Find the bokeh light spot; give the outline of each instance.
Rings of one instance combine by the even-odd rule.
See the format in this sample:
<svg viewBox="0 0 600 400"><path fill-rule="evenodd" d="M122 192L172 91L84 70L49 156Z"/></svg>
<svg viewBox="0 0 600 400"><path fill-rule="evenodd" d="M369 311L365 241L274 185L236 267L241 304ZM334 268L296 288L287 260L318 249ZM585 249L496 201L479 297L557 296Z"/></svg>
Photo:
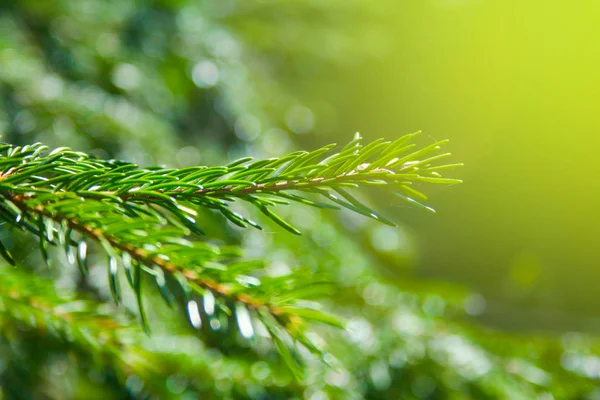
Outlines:
<svg viewBox="0 0 600 400"><path fill-rule="evenodd" d="M236 136L242 140L247 141L252 141L256 139L259 135L261 130L261 124L259 119L249 114L246 114L237 119L234 128Z"/></svg>
<svg viewBox="0 0 600 400"><path fill-rule="evenodd" d="M216 85L219 79L219 69L216 64L210 61L206 60L197 63L194 67L192 71L192 79L195 85L201 88L208 88Z"/></svg>
<svg viewBox="0 0 600 400"><path fill-rule="evenodd" d="M124 90L130 90L138 87L141 82L141 74L137 67L131 64L123 63L117 65L114 69L112 75L112 81L114 85Z"/></svg>
<svg viewBox="0 0 600 400"><path fill-rule="evenodd" d="M285 116L285 122L289 129L298 134L302 134L306 133L310 131L314 128L315 122L315 117L312 111L308 108L304 106L296 105L289 109Z"/></svg>

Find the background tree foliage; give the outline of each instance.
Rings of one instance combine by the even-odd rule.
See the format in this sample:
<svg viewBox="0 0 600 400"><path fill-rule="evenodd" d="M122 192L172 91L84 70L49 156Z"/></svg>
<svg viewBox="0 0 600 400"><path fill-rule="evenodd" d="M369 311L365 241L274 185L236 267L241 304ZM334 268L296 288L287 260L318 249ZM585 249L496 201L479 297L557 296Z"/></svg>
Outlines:
<svg viewBox="0 0 600 400"><path fill-rule="evenodd" d="M5 398L304 398L314 400L330 398L511 398L594 398L600 369L595 340L574 333L563 337L525 336L488 330L468 320L486 304L481 296L448 285L419 282L399 273L415 258L408 247L398 246L399 234L391 228L345 210L336 213L296 204L276 209L279 217L261 214L267 203L256 203L258 210L237 204L229 211L214 204L220 212L203 211L197 219L210 240L195 251L213 261L220 262L214 251L241 248L244 258L260 260L273 280L291 274L304 285L319 279L331 282L330 295L321 302L327 314L310 314L307 319L326 320L330 312L346 321L344 329L311 323L305 340L324 352L316 357L304 346L293 346L266 329L250 334L227 328L230 317L214 318L198 332L189 321L189 301L168 307L162 297L173 295L160 284L150 285L107 246L83 249L77 236L69 252L69 236L60 225L47 223L44 215L19 221L43 243L8 226L21 214L8 204L1 208L7 222L0 238L19 267L3 266L0 290L0 387ZM52 2L26 1L0 2L0 126L4 142L24 146L40 141L54 148L67 146L102 159L122 159L144 167L162 165L167 170L205 165L224 165L241 157L280 157L297 148L316 149L330 140L317 136L334 119L335 111L304 89L321 70L350 68L352 63L375 62L386 49L368 45L378 33L379 13L363 1L125 1L61 0ZM138 290L115 292L115 281L143 284L148 336L138 318ZM6 167L13 157L32 155L37 149L6 147L2 156ZM243 229L229 222L240 214L253 219L264 231ZM44 183L33 175L16 175L12 183L36 186ZM295 237L271 221L289 223L305 234ZM70 214L85 213L62 198L65 203L54 207ZM67 153L73 168L85 168L85 160ZM146 226L118 228L153 231L150 216ZM371 190L361 192L358 204L368 203ZM307 285L306 298L322 287ZM423 212L417 208L406 208L399 214ZM111 305L111 290L121 305ZM45 242L62 242L62 246L44 246ZM124 166L98 164L98 169ZM117 210L101 210L104 218ZM344 132L344 145L353 138ZM215 279L225 279L216 268ZM45 253L52 267L44 266ZM396 197L393 204L407 204ZM421 148L431 144L422 138ZM9 173L3 184L11 185Z"/></svg>

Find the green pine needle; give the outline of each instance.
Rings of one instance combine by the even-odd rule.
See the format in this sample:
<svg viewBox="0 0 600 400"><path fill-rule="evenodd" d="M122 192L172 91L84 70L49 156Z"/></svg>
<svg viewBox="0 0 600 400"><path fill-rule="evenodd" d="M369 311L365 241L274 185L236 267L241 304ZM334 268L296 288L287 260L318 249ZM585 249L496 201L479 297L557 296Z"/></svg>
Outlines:
<svg viewBox="0 0 600 400"><path fill-rule="evenodd" d="M294 203L327 209L345 208L392 226L394 222L382 216L350 192L371 185L387 188L408 204L433 211L412 197L427 198L410 185L414 182L453 184L461 181L440 176L441 172L457 165L436 165L439 161L448 157L449 153L437 154L445 140L415 151L408 143L416 134L411 134L390 143L381 139L363 146L359 136L337 153L332 144L311 152L295 152L276 159L254 161L244 157L225 166L170 169L160 167L142 168L134 164L115 160L100 160L83 153L61 148L50 151L40 143L22 148L6 144L0 145L0 219L13 226L29 231L39 238L40 250L47 263L51 262L48 246L60 244L71 263L76 261L82 273L87 274L88 242L96 241L108 256L108 282L115 304L120 304L122 297L118 271L123 270L130 286L135 292L142 324L149 331L142 303L142 273L152 277L168 305L178 298L186 310L190 324L197 329L205 329L203 321L235 315L241 336L248 340L254 335L254 324L259 321L266 327L282 357L300 379L299 357L287 343L291 340L303 344L312 351L318 351L305 336L306 322L315 321L340 327L342 323L332 316L308 307L303 301L316 294L306 283L306 277L256 278L262 270L262 265L233 256L228 248L215 246L196 239L203 231L196 221L199 209L214 209L239 227L251 226L261 229L256 222L230 209L231 203L241 200L250 204L287 231L296 234L301 232L273 210L277 205ZM11 265L16 263L7 248L0 242L0 253Z"/></svg>

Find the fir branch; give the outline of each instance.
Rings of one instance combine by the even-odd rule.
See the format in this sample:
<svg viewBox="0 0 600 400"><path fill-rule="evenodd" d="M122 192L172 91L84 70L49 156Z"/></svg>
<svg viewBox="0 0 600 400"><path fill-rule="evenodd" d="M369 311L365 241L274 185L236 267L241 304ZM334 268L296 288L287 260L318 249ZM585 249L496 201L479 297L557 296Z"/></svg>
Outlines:
<svg viewBox="0 0 600 400"><path fill-rule="evenodd" d="M411 187L412 182L455 183L460 181L441 177L435 162L450 154L433 155L444 142L436 143L413 152L412 134L391 142L377 140L363 147L359 136L337 153L331 154L332 145L310 152L296 152L280 158L251 162L247 157L223 167L193 167L181 169L141 168L134 164L115 160L103 161L63 147L47 153L47 148L40 144L22 147L4 145L0 146L0 218L39 237L41 254L48 261L47 244L62 245L70 262L77 260L82 272L86 272L86 239L97 241L108 255L108 276L115 303L120 301L119 269L124 270L128 282L136 293L143 323L144 319L141 281L143 273L152 276L168 303L173 298L172 287L176 287L192 326L198 329L220 313L235 315L241 335L248 338L254 334L253 321L263 323L283 357L296 373L300 370L283 337L287 335L317 354L321 352L305 337L306 319L341 326L336 319L302 303L301 289L315 282L305 277L258 278L262 267L255 263L238 261L237 251L195 240L190 235L203 233L196 223L197 207L215 209L237 225L259 225L229 209L229 203L236 200L249 202L272 220L293 233L300 232L272 211L273 205L294 202L319 207L333 208L340 206L392 225L391 221L377 214L345 189L369 185L382 185L410 203L421 204L408 195L426 197ZM306 193L324 197L335 204L324 204L292 192ZM0 251L10 263L15 263L9 251L1 245Z"/></svg>
<svg viewBox="0 0 600 400"><path fill-rule="evenodd" d="M18 148L6 145L0 150L6 154L2 163L3 171L0 177L0 190L9 190L30 196L41 191L74 193L83 198L93 198L130 204L152 204L167 210L187 226L201 234L200 228L195 224L193 207L204 207L219 211L234 224L244 227L248 225L260 228L258 224L230 209L228 204L237 199L248 202L285 229L298 234L297 230L271 210L274 205L295 202L318 207L336 208L343 207L394 226L394 223L376 213L344 189L372 185L383 186L410 204L434 211L414 198L428 198L412 187L415 182L453 184L461 181L442 177L440 171L457 167L462 164L437 165L438 161L448 157L450 153L436 154L445 141L438 142L413 152L415 144L407 144L416 134L402 136L392 143L378 140L363 147L359 136L339 152L329 155L334 145L327 146L312 152L296 152L281 158L256 161L251 163L249 158L241 159L223 167L192 167L180 169L152 168L140 168L134 164L114 160L101 161L65 148L53 150L48 157L41 155L46 148L40 144ZM291 192L298 192L320 196L330 200L332 204L324 204Z"/></svg>
<svg viewBox="0 0 600 400"><path fill-rule="evenodd" d="M312 320L339 325L336 320L317 310L303 314L299 296L289 296L300 288L315 283L304 279L298 280L293 276L274 278L265 277L258 279L255 274L261 267L260 263L239 261L235 249L225 247L221 248L202 242L194 242L182 238L190 233L183 227L169 226L168 222L155 215L138 214L133 217L125 214L125 210L113 203L87 199L83 201L69 193L49 194L27 197L3 193L5 208L0 207L1 215L5 220L21 226L37 226L40 243L58 244L65 247L67 257L73 260L71 244L78 243L79 263L85 263L86 253L81 251L82 238L93 238L103 247L109 258L108 264L109 282L115 302L119 303L121 290L118 280L118 269L124 269L128 282L136 293L142 319L145 325L141 289L142 272L153 277L165 299L169 302L175 297L173 286L177 288L178 297L182 298L191 325L198 330L205 323L219 318L220 314L234 315L243 337L250 338L254 335L254 325L259 321L265 324L276 323L270 332L279 336L286 334L318 353L318 349L305 339L304 332L306 326L305 321ZM300 371L299 365L289 365L296 373ZM47 258L47 250L41 245L43 255ZM74 232L79 233L81 237L73 238ZM87 269L80 264L83 273ZM58 243L52 241L58 237Z"/></svg>
<svg viewBox="0 0 600 400"><path fill-rule="evenodd" d="M207 385L207 379L214 383L225 372L233 384L229 391L244 396L257 382L251 371L252 361L232 360L207 351L200 344L194 347L195 351L188 353L177 350L169 350L159 345L161 338L148 338L130 318L112 307L85 300L69 295L57 295L50 281L42 279L31 280L24 271L2 269L0 277L3 283L0 287L0 328L4 331L25 327L28 331L46 339L51 338L69 344L81 354L93 360L98 365L112 369L124 387L128 377L135 377L144 385L139 390L143 393L161 398L180 398L169 390L167 380L170 375L188 379L190 392L213 398L219 398L227 394L218 390L214 384ZM276 381L290 379L285 371L271 368L270 378L261 382L275 393L284 390L277 387ZM169 340L184 345L190 338L182 336L171 336ZM288 390L294 390L297 385L289 384Z"/></svg>

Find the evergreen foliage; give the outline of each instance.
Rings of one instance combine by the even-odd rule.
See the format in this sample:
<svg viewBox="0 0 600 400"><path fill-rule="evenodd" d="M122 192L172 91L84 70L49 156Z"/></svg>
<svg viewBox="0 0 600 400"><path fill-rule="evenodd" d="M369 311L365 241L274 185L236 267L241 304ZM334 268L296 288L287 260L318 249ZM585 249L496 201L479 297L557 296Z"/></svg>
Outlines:
<svg viewBox="0 0 600 400"><path fill-rule="evenodd" d="M296 93L322 69L339 68L377 56L377 48L365 47L363 39L377 30L377 10L370 1L176 1L24 0L0 2L0 129L4 143L0 148L0 238L5 262L0 269L0 390L8 399L204 398L319 399L336 398L463 399L595 398L599 367L597 341L579 334L551 337L504 334L480 327L469 319L483 307L482 297L451 286L416 281L400 272L409 256L380 250L378 240L398 233L379 211L385 203L407 206L409 211L428 211L422 185L456 183L440 176L448 167L438 144L410 147L418 139L410 134L390 143L381 140L295 153L293 148L312 148L308 141L330 140L314 136L305 104L316 113L321 103Z"/></svg>
<svg viewBox="0 0 600 400"><path fill-rule="evenodd" d="M449 153L431 155L443 142L433 144L417 151L411 151L415 145L409 142L414 135L407 135L393 142L378 140L362 147L359 135L337 153L329 154L334 146L327 146L312 152L295 152L281 158L253 161L250 157L237 160L223 167L190 167L181 169L141 168L134 164L116 160L104 161L63 147L47 152L47 147L39 143L24 147L5 145L0 148L0 191L2 198L0 214L5 222L38 235L42 257L49 263L48 244L62 246L70 263L77 263L82 273L87 273L87 241L94 240L103 248L108 257L108 274L112 296L116 304L120 303L119 269L123 270L136 295L142 322L148 328L142 303L142 273L151 274L167 302L175 297L182 298L191 325L198 330L206 323L222 325L220 321L234 318L242 336L247 339L254 336L253 319L259 320L269 333L282 357L300 379L298 360L281 337L283 331L318 355L322 352L305 336L304 320L314 320L342 327L342 322L304 303L328 287L326 283L308 279L300 274L257 278L260 263L238 261L237 249L214 245L194 239L190 234L204 234L196 220L198 208L214 209L241 228L249 225L261 229L260 225L231 210L228 204L236 200L246 201L283 228L295 234L301 233L272 210L273 206L291 201L322 208L338 208L333 205L314 201L293 192L322 196L338 205L392 225L391 221L378 215L344 189L372 185L391 187L403 200L431 210L407 195L426 196L410 187L413 182L456 183L460 181L441 177L439 171L460 165L435 165L435 161L447 157ZM5 246L0 245L1 253L10 264L15 265L15 260ZM169 286L179 285L179 294L175 296Z"/></svg>

